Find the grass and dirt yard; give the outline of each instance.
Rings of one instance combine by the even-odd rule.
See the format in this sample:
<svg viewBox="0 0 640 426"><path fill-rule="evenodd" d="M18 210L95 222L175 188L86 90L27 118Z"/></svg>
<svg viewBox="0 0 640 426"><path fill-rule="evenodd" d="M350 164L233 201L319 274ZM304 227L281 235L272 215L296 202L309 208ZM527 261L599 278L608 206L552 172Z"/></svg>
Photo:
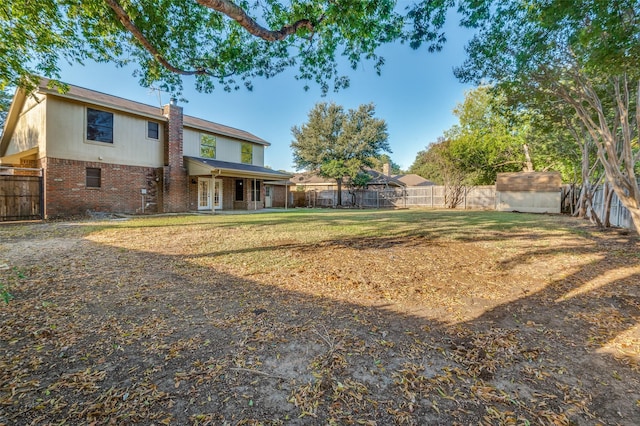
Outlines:
<svg viewBox="0 0 640 426"><path fill-rule="evenodd" d="M0 282L15 299L0 305L0 425L99 424L185 425L453 424L634 425L640 423L640 239L634 234L617 230L599 231L583 221L566 217L489 212L408 210L400 211L297 210L249 215L193 215L145 217L115 220L0 225Z"/></svg>

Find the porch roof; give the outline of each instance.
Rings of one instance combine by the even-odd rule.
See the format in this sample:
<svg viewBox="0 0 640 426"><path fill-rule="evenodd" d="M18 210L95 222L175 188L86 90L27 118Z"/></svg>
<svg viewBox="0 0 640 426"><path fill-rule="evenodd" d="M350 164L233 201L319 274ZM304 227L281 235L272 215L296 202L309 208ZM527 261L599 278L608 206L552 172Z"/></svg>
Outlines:
<svg viewBox="0 0 640 426"><path fill-rule="evenodd" d="M185 162L189 175L207 175L211 174L216 176L249 178L275 180L291 179L292 174L278 171L259 166L247 164L222 161L218 160L195 157L185 156Z"/></svg>

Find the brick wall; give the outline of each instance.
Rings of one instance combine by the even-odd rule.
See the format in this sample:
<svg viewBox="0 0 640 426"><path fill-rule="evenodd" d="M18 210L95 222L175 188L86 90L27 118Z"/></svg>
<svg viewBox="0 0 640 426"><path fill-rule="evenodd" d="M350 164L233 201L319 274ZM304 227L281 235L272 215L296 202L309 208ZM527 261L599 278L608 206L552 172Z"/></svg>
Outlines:
<svg viewBox="0 0 640 426"><path fill-rule="evenodd" d="M233 201L229 208L235 210L259 210L264 208L264 196L265 192L264 187L264 182L259 180L260 186L260 201L252 202L252 193L251 186L254 179L243 179L243 201L236 201L235 188L236 190L235 181L238 179L230 179L232 184L232 199Z"/></svg>
<svg viewBox="0 0 640 426"><path fill-rule="evenodd" d="M282 185L272 185L272 207L285 207L286 193L287 195L288 191L286 187ZM287 205L290 203L286 203Z"/></svg>
<svg viewBox="0 0 640 426"><path fill-rule="evenodd" d="M43 158L40 165L45 169L45 214L47 218L52 218L86 214L90 212L104 212L138 214L143 213L143 200L144 198L144 213L156 213L161 202L162 196L160 189L162 178L162 168L157 168L130 166L50 158ZM86 171L88 167L101 169L101 179L100 188L86 188ZM146 189L147 195L141 194L141 189Z"/></svg>
<svg viewBox="0 0 640 426"><path fill-rule="evenodd" d="M228 178L224 177L223 180L222 189L223 193L222 208L225 210L232 210L234 206L234 199L235 195L234 191L235 179L233 178Z"/></svg>
<svg viewBox="0 0 640 426"><path fill-rule="evenodd" d="M197 176L191 176L188 183L189 189L188 193L189 203L189 210L195 211L198 210L198 180Z"/></svg>
<svg viewBox="0 0 640 426"><path fill-rule="evenodd" d="M183 159L183 110L173 102L163 107L163 114L168 120L165 130L165 134L164 159L165 163L163 173L163 197L162 212L186 212L189 208L189 182Z"/></svg>

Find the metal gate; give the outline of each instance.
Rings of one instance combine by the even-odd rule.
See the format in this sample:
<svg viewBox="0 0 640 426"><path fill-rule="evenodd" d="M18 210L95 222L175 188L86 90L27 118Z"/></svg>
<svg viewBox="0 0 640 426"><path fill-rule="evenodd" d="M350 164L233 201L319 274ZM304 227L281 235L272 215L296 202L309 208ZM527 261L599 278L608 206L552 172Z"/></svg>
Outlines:
<svg viewBox="0 0 640 426"><path fill-rule="evenodd" d="M0 221L34 220L43 219L43 181L41 169L30 169L8 168L2 167L0 170Z"/></svg>

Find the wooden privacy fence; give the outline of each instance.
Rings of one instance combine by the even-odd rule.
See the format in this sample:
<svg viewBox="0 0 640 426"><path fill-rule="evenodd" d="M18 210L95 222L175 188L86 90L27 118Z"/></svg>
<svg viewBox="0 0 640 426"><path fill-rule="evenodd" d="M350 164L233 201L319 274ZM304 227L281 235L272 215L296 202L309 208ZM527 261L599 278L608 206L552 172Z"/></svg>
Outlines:
<svg viewBox="0 0 640 426"><path fill-rule="evenodd" d="M41 171L38 169L7 169L5 168L1 170L0 179L0 221L31 220L43 218L43 204L42 181Z"/></svg>
<svg viewBox="0 0 640 426"><path fill-rule="evenodd" d="M407 200L406 206L442 208L447 207L446 186L431 185L426 187L411 187L405 189ZM473 186L463 187L460 199L457 204L456 208L469 209L495 209L496 191L494 184L485 186Z"/></svg>
<svg viewBox="0 0 640 426"><path fill-rule="evenodd" d="M629 211L622 203L615 192L612 195L609 221L611 225L631 229L635 228ZM605 212L605 197L603 184L601 185L594 191L593 202L593 206L595 211L599 218L604 218ZM640 185L640 178L638 182Z"/></svg>
<svg viewBox="0 0 640 426"><path fill-rule="evenodd" d="M433 186L384 189L377 190L373 189L349 191L342 190L342 205L369 208L392 208L415 207L445 208L445 194L446 188L442 186L432 185ZM464 187L457 208L466 209L495 209L496 191L493 185L483 186ZM322 190L318 191L306 191L306 206L313 207L335 207L337 203L337 190Z"/></svg>

